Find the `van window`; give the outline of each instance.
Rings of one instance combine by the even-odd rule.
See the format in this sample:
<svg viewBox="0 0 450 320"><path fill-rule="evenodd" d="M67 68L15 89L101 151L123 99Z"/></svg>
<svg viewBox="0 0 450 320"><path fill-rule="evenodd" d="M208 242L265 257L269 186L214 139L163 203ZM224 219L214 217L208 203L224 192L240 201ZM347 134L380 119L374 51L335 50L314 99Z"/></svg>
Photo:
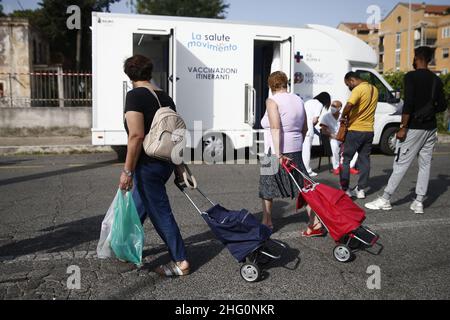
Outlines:
<svg viewBox="0 0 450 320"><path fill-rule="evenodd" d="M362 79L367 81L373 85L377 88L379 93L378 102L388 102L392 100L394 98L392 94L389 89L385 86L377 76L370 72L365 70L357 70L356 72Z"/></svg>

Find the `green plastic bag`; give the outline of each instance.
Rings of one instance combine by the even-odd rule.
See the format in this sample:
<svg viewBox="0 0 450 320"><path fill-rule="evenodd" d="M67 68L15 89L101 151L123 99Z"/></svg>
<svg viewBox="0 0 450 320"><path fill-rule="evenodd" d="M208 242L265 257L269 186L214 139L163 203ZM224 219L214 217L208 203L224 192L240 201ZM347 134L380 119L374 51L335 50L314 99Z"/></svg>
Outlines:
<svg viewBox="0 0 450 320"><path fill-rule="evenodd" d="M131 262L137 265L142 265L142 255L144 240L144 231L138 215L137 211L131 192L126 192L124 196L122 191L118 189L117 197L117 201L114 207L114 220L112 228L111 241L111 247L116 257L121 260Z"/></svg>

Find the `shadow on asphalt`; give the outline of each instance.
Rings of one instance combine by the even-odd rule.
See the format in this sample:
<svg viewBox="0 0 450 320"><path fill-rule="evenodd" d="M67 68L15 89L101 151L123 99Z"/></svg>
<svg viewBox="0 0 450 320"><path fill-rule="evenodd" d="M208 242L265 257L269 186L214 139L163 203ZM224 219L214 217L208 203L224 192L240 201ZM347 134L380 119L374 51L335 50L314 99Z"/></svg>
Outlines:
<svg viewBox="0 0 450 320"><path fill-rule="evenodd" d="M384 175L381 175L369 178L369 185L370 189L367 191L366 196L378 193L387 185L387 182L392 172L392 166L391 168L383 170Z"/></svg>
<svg viewBox="0 0 450 320"><path fill-rule="evenodd" d="M270 270L277 268L283 268L288 270L293 271L297 270L301 262L300 253L298 249L291 248L288 244L275 239L277 241L282 243L286 247L280 250L279 246L275 243L274 243L268 245L269 252L274 253L281 256L281 258L277 260L269 260L266 265L262 265L262 276L261 280L267 280L270 276Z"/></svg>
<svg viewBox="0 0 450 320"><path fill-rule="evenodd" d="M191 236L184 239L188 256L188 259L191 263L191 272L194 272L214 258L224 249L224 245L212 243L204 244L201 243L216 239L211 231L201 233ZM167 253L148 263L146 263L141 269L151 271L159 266L170 262L171 258L167 251L168 251L167 247L164 245L158 247L143 251L143 258L150 256L156 255L162 252L166 252ZM208 250L204 250L206 246ZM198 246L195 244L202 244Z"/></svg>
<svg viewBox="0 0 450 320"><path fill-rule="evenodd" d="M25 159L16 159L0 158L0 165L2 166L7 165L7 166L20 164L21 163L31 161L35 159L29 159L31 158Z"/></svg>
<svg viewBox="0 0 450 320"><path fill-rule="evenodd" d="M424 201L424 206L427 207L431 206L437 199L449 189L450 185L450 175L445 175L439 174L436 179L431 179L429 182L427 195ZM391 204L396 206L412 202L416 196L415 187L412 187L409 191L410 193L402 198Z"/></svg>
<svg viewBox="0 0 450 320"><path fill-rule="evenodd" d="M439 174L436 178L429 180L428 190L427 195L424 202L424 206L427 207L431 206L437 199L449 189L450 185L450 175ZM386 186L389 179L392 173L392 169L385 169L382 171L386 174L374 177L370 177L369 184L370 184L370 188L366 195L370 195L378 193L381 194ZM397 206L412 202L416 196L415 190L415 186L409 189L409 193L402 198L392 203L392 205ZM417 175L417 171L410 173Z"/></svg>
<svg viewBox="0 0 450 320"><path fill-rule="evenodd" d="M16 256L34 254L38 252L53 253L69 251L73 248L85 243L96 240L98 240L100 228L104 215L96 216L58 225L40 230L42 232L46 232L46 234L33 238L18 241L4 245L0 247L0 256Z"/></svg>
<svg viewBox="0 0 450 320"><path fill-rule="evenodd" d="M223 250L227 250L224 245L217 242L206 242L208 241L216 239L211 231L207 231L184 239L188 254L188 258L191 264L191 273L195 272L219 255ZM269 270L274 268L281 267L290 270L296 270L300 263L299 250L291 248L287 244L283 243L287 247L282 250L278 248L271 246L270 249L273 252L281 253L281 259L272 261L263 267L263 273L264 279L270 275ZM159 266L167 263L171 261L170 254L166 253L148 263L144 264L141 270L152 271ZM161 247L143 251L143 257L152 256L163 252L167 252L167 248L164 246L159 246ZM230 253L227 254L227 258L235 261L237 271L240 264L236 261Z"/></svg>
<svg viewBox="0 0 450 320"><path fill-rule="evenodd" d="M117 163L117 160L110 160L77 167L63 169L47 172L35 174L19 177L2 180L0 180L0 186L3 186L18 183L25 182L38 179L47 178L54 176L62 175L67 174L100 168L116 163Z"/></svg>

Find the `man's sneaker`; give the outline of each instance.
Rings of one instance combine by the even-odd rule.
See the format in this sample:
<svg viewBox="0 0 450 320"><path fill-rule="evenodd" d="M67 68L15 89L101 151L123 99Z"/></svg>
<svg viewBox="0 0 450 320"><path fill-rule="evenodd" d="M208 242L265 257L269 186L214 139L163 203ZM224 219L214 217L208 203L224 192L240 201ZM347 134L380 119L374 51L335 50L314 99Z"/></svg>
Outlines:
<svg viewBox="0 0 450 320"><path fill-rule="evenodd" d="M334 169L333 170L333 174L335 175L339 175L340 173L340 169L338 168Z"/></svg>
<svg viewBox="0 0 450 320"><path fill-rule="evenodd" d="M414 213L418 214L422 214L424 213L423 204L420 202L416 200L414 200L410 206L410 209L414 211Z"/></svg>
<svg viewBox="0 0 450 320"><path fill-rule="evenodd" d="M350 168L350 174L353 175L358 175L360 171L358 169L354 168Z"/></svg>
<svg viewBox="0 0 450 320"><path fill-rule="evenodd" d="M365 198L365 194L364 190L359 190L358 187L355 187L351 192L352 196L356 197L358 199L363 199Z"/></svg>
<svg viewBox="0 0 450 320"><path fill-rule="evenodd" d="M353 196L353 195L350 189L348 189L345 191L346 195L348 195L351 199Z"/></svg>
<svg viewBox="0 0 450 320"><path fill-rule="evenodd" d="M311 172L308 172L308 175L311 177L315 177L319 175L315 172L313 171L309 171Z"/></svg>
<svg viewBox="0 0 450 320"><path fill-rule="evenodd" d="M392 207L389 200L387 200L381 197L379 197L379 198L371 202L366 203L365 206L366 208L374 210L391 210L392 208Z"/></svg>

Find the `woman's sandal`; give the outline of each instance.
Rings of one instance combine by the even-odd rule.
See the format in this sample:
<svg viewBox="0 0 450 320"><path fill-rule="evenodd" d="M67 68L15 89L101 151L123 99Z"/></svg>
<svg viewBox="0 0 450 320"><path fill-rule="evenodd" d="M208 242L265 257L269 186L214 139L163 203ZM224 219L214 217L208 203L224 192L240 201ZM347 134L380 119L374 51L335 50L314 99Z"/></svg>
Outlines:
<svg viewBox="0 0 450 320"><path fill-rule="evenodd" d="M314 228L320 223L317 223L313 225L309 225L307 230L303 231L301 234L302 237L317 237L324 236L326 233L323 227L316 229ZM311 232L308 232L308 230L311 230Z"/></svg>
<svg viewBox="0 0 450 320"><path fill-rule="evenodd" d="M176 263L172 262L169 263L164 265L159 266L155 271L157 273L161 275L162 276L170 277L177 276L183 276L187 275L191 272L190 271L189 267L185 269L180 269L180 268Z"/></svg>

